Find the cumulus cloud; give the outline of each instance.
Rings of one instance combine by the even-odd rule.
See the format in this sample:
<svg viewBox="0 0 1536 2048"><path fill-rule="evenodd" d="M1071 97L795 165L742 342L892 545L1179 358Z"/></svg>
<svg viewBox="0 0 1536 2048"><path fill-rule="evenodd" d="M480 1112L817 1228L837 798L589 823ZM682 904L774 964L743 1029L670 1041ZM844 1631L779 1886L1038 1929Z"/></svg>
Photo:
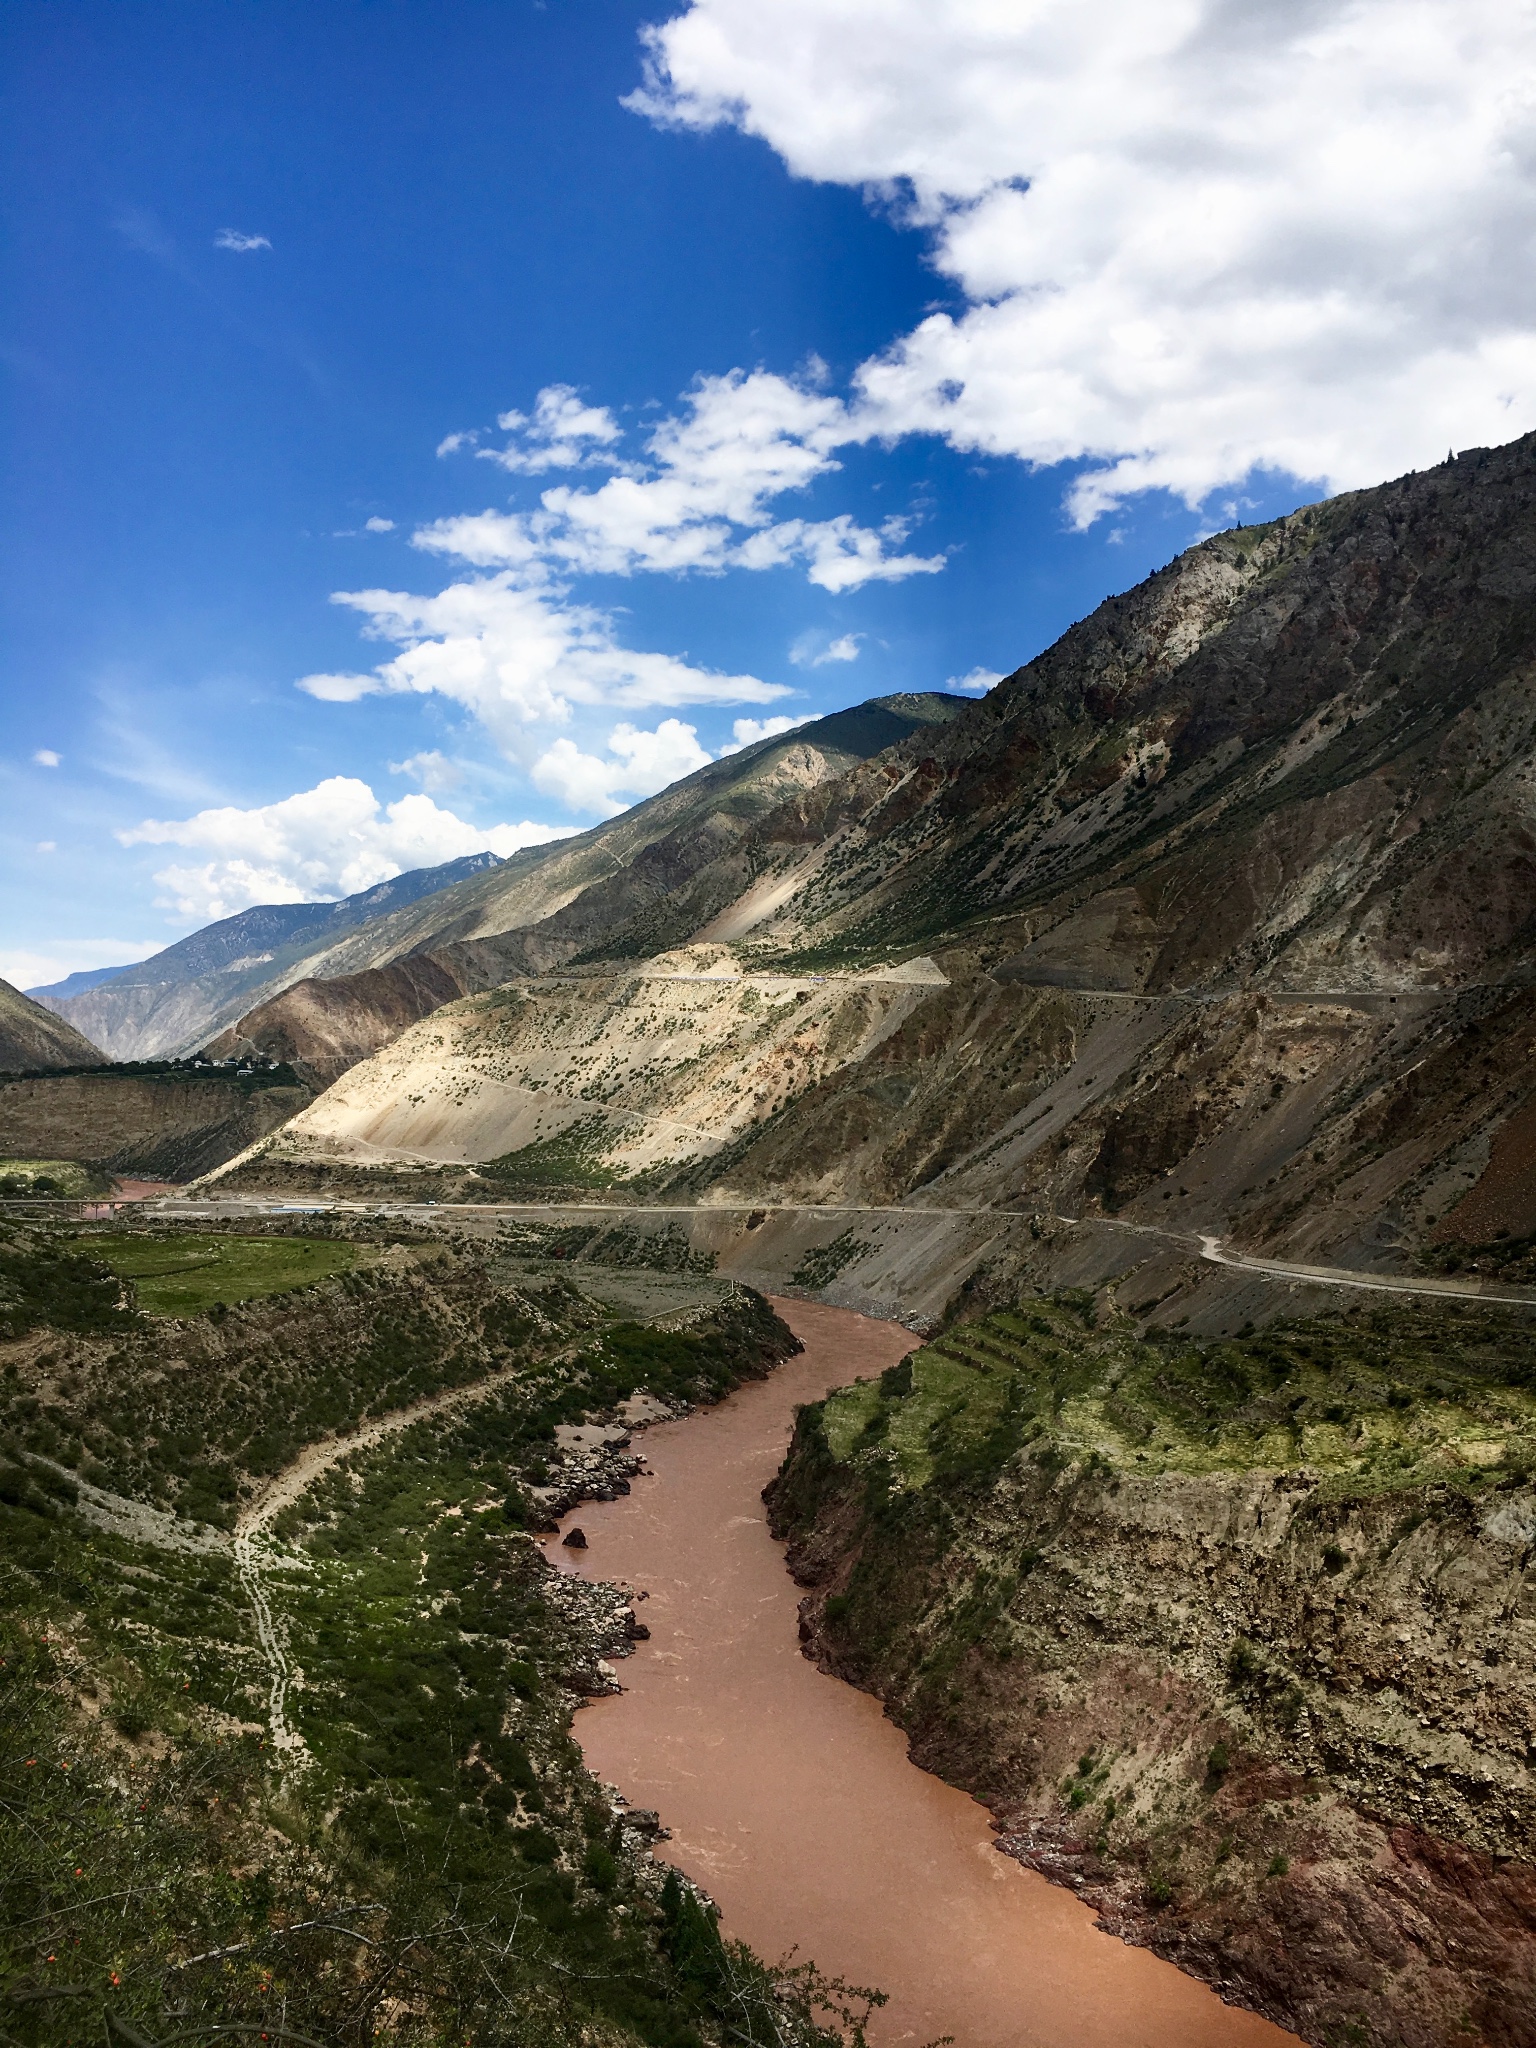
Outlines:
<svg viewBox="0 0 1536 2048"><path fill-rule="evenodd" d="M32 757L35 764L50 768L56 768L61 765L62 757L57 751L46 748L42 748L35 751Z"/></svg>
<svg viewBox="0 0 1536 2048"><path fill-rule="evenodd" d="M613 472L593 488L564 483L543 488L536 509L471 513L436 520L413 533L413 546L477 570L430 596L380 589L335 592L332 601L360 613L367 637L392 643L397 651L370 670L315 672L297 686L320 700L342 704L378 694L440 694L476 716L509 758L535 765L536 782L582 811L618 809L621 796L651 793L660 761L680 775L708 758L688 728L669 718L650 735L619 725L604 757L564 734L552 745L532 737L539 725L567 726L579 709L602 707L628 712L706 704L768 704L790 692L752 675L719 673L674 656L626 647L611 613L572 598L577 575L705 572L801 565L810 581L834 593L942 569L944 558L903 552L909 522L889 517L874 531L845 513L818 520L775 517L775 502L839 468L834 449L860 436L844 401L821 390L824 368L812 362L799 382L762 371L699 379L676 412L652 424L636 460L620 462L613 450L622 433L606 409L587 404L571 386L547 386L529 414L503 413L499 424L515 438L495 458L513 471L535 472L603 461ZM852 660L859 636L846 635L822 651L826 660ZM449 435L439 454L475 438Z"/></svg>
<svg viewBox="0 0 1536 2048"><path fill-rule="evenodd" d="M512 409L498 416L497 426L517 437L503 449L478 449L478 455L514 472L534 473L578 467L590 462L613 463L611 448L621 437L621 430L607 408L587 405L572 386L555 384L539 391L532 418Z"/></svg>
<svg viewBox="0 0 1536 2048"><path fill-rule="evenodd" d="M160 902L183 919L216 920L258 903L335 900L408 870L435 865L484 849L504 855L567 835L568 829L529 822L480 828L439 807L426 794L411 794L383 806L365 782L338 775L283 800L265 806L209 808L181 821L148 820L116 835L123 845L172 845L206 857L160 869L154 877L165 893Z"/></svg>
<svg viewBox="0 0 1536 2048"><path fill-rule="evenodd" d="M223 228L214 236L214 246L224 250L240 253L246 253L271 249L272 245L267 236L246 234L230 228Z"/></svg>
<svg viewBox="0 0 1536 2048"><path fill-rule="evenodd" d="M740 718L733 722L733 740L720 748L720 758L726 758L766 739L779 736L811 721L818 714L804 714L799 717L775 716L764 719Z"/></svg>
<svg viewBox="0 0 1536 2048"><path fill-rule="evenodd" d="M1265 468L1338 489L1439 460L1447 447L1506 440L1536 424L1536 35L1530 9L1498 0L1306 0L1289 8L1226 0L889 0L696 0L677 18L648 32L648 81L629 104L658 122L697 129L730 123L766 140L797 175L874 189L932 236L934 262L963 295L962 311L934 313L857 373L851 423L866 435L939 434L957 448L1047 464L1087 460L1070 502L1080 525L1137 491L1165 487L1192 503Z"/></svg>
<svg viewBox="0 0 1536 2048"><path fill-rule="evenodd" d="M462 786L465 776L461 766L443 755L439 750L423 750L401 761L388 763L391 774L406 775L430 794L439 794Z"/></svg>
<svg viewBox="0 0 1536 2048"><path fill-rule="evenodd" d="M698 379L679 412L657 422L644 443L644 458L622 465L595 490L556 484L543 492L538 512L479 514L441 520L417 531L415 545L487 566L614 574L803 566L810 581L835 592L942 569L944 557L891 553L907 539L907 522L887 519L876 533L844 514L820 521L774 519L772 503L839 469L834 450L867 435L840 398L771 372L737 372ZM507 467L550 468L557 449L578 460L580 439L559 426L567 407L605 433L614 423L603 409L585 407L563 385L541 392L529 430L532 449L493 452Z"/></svg>
<svg viewBox="0 0 1536 2048"><path fill-rule="evenodd" d="M543 722L568 723L574 706L608 705L627 710L701 703L770 702L788 691L746 675L724 675L694 667L669 655L630 650L619 645L611 617L548 588L528 587L508 572L453 584L432 597L380 590L336 593L333 601L362 613L370 636L394 642L401 650L368 674L319 673L300 679L299 687L319 699L340 703L379 693L439 694L473 713L511 757L526 755L528 728Z"/></svg>
<svg viewBox="0 0 1536 2048"><path fill-rule="evenodd" d="M963 675L948 678L945 686L946 690L979 694L985 694L1003 679L1002 674L977 665Z"/></svg>
<svg viewBox="0 0 1536 2048"><path fill-rule="evenodd" d="M789 650L789 658L796 666L813 668L835 663L852 662L858 658L862 634L848 633L834 638L816 629L808 629L796 637Z"/></svg>
<svg viewBox="0 0 1536 2048"><path fill-rule="evenodd" d="M675 719L664 719L653 731L639 730L624 722L615 726L608 739L608 758L583 752L569 738L558 738L536 762L532 772L534 783L573 810L610 816L710 762L711 756L698 742L696 728Z"/></svg>
<svg viewBox="0 0 1536 2048"><path fill-rule="evenodd" d="M374 514L365 521L365 531L372 533L384 534L395 530L395 522L391 520Z"/></svg>

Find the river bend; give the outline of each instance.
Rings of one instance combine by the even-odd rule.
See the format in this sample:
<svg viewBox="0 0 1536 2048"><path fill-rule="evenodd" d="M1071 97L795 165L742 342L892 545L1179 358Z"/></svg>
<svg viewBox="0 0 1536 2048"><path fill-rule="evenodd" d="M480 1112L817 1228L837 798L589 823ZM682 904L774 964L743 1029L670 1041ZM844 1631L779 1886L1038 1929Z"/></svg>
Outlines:
<svg viewBox="0 0 1536 2048"><path fill-rule="evenodd" d="M548 1554L564 1568L647 1593L637 1611L652 1633L621 1668L625 1692L582 1710L574 1727L590 1768L637 1806L656 1808L673 1836L659 1851L707 1889L721 1906L724 1928L773 1961L794 1949L829 1973L887 1990L891 2001L871 2027L880 2048L953 2036L957 2048L1282 2048L1294 2038L1254 2015L1225 2006L1209 1989L1153 1956L1099 1932L1086 1905L996 1851L983 1806L908 1761L905 1739L873 1698L820 1672L798 1651L797 1591L767 1530L761 1492L783 1458L797 1406L896 1362L917 1341L899 1327L822 1305L779 1299L774 1305L807 1347L801 1355L717 1405L637 1437L650 1469L624 1498L575 1511L590 1546L578 1554L549 1539Z"/></svg>

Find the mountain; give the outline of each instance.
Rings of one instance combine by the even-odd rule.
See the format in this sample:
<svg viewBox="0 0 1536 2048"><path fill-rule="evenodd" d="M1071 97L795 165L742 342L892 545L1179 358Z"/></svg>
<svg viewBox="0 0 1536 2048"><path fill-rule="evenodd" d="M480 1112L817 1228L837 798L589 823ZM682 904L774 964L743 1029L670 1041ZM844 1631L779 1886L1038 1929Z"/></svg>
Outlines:
<svg viewBox="0 0 1536 2048"><path fill-rule="evenodd" d="M710 902L727 900L750 878L748 849L757 820L903 740L941 727L967 710L967 700L937 692L877 698L763 741L709 765L591 832L516 857L394 914L370 920L313 960L302 982L290 974L269 984L251 1009L207 1048L217 1058L253 1052L291 1062L322 1085L450 998L565 964L594 942L611 947L615 925L623 924L637 953L655 950L671 932L698 924L700 905L689 896L689 876L708 867Z"/></svg>
<svg viewBox="0 0 1536 2048"><path fill-rule="evenodd" d="M56 983L28 989L24 992L33 1000L40 1002L47 998L65 999L82 994L128 971L130 966L138 963L128 963L120 966L76 971Z"/></svg>
<svg viewBox="0 0 1536 2048"><path fill-rule="evenodd" d="M1536 1145L1528 1141L1536 888L1536 441L1528 439L1202 543L1083 622L990 694L834 773L792 771L815 728L794 735L756 803L714 801L720 763L655 800L676 822L642 848L609 838L610 872L591 879L600 833L545 854L536 889L502 871L460 887L467 913L430 945L472 992L343 1077L281 1141L295 1160L485 1162L580 1135L581 1172L734 1202L899 1202L1110 1218L1195 1241L1202 1230L1292 1257L1391 1266L1536 1232Z"/></svg>
<svg viewBox="0 0 1536 2048"><path fill-rule="evenodd" d="M374 1052L231 1168L222 1185L624 1205L736 1276L923 1323L933 1343L802 1414L769 1514L807 1591L801 1633L811 1655L880 1696L924 1764L989 1801L1003 1852L1071 1887L1119 1931L1317 2043L1531 2042L1536 1998L1536 1437L1529 1354L1536 1261L1536 436L1206 541L1092 615L976 704L729 821L696 807L636 856L510 930L462 929L430 950L471 988ZM612 1219L513 1224L561 1255Z"/></svg>
<svg viewBox="0 0 1536 2048"><path fill-rule="evenodd" d="M0 980L0 1074L33 1074L73 1067L98 1065L102 1060L101 1050L76 1030L6 982Z"/></svg>
<svg viewBox="0 0 1536 2048"><path fill-rule="evenodd" d="M148 959L123 969L69 977L67 982L33 992L43 1006L93 1038L116 1060L157 1059L195 1051L214 1030L237 1017L255 994L293 980L343 934L499 865L498 856L483 852L432 868L408 872L334 903L259 905L200 930Z"/></svg>

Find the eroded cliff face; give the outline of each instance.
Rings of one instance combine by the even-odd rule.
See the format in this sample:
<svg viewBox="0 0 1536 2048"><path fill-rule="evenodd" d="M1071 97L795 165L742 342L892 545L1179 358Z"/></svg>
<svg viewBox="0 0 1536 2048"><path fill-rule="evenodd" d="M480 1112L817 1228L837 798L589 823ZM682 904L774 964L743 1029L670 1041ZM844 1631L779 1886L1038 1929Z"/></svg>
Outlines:
<svg viewBox="0 0 1536 2048"><path fill-rule="evenodd" d="M988 1801L1004 1850L1083 1893L1122 1937L1144 1943L1317 2043L1536 2042L1536 1416L1527 1325L1482 1311L1364 1311L1224 1343L1144 1342L1083 1300L1025 1304L956 1330L894 1371L805 1413L769 1510L808 1594L802 1632L823 1665L879 1694L911 1738L915 1759Z"/></svg>
<svg viewBox="0 0 1536 2048"><path fill-rule="evenodd" d="M181 1181L213 1168L282 1125L308 1102L310 1091L295 1085L267 1085L268 1077L191 1077L181 1072L145 1076L106 1067L94 1072L0 1080L0 1153L15 1157L82 1161L110 1172Z"/></svg>

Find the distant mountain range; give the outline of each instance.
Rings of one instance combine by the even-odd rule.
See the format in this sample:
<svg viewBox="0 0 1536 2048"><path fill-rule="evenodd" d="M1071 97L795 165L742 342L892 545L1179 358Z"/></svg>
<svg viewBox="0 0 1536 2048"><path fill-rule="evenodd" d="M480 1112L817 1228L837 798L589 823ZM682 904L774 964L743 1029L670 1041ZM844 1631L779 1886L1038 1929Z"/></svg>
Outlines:
<svg viewBox="0 0 1536 2048"><path fill-rule="evenodd" d="M144 961L119 969L92 970L26 993L87 1036L118 1061L179 1056L197 1050L207 1036L275 986L294 978L345 934L501 863L488 851L428 869L411 871L334 903L259 905L203 928Z"/></svg>
<svg viewBox="0 0 1536 2048"><path fill-rule="evenodd" d="M323 1082L444 1001L578 951L581 939L560 927L560 913L598 887L600 899L643 902L661 892L686 840L719 853L792 792L815 786L921 729L942 723L966 709L967 699L934 693L883 697L813 722L719 760L592 831L503 859L487 853L404 875L336 903L259 906L213 924L135 966L83 976L29 993L121 1061L184 1056L239 1027L218 1049L274 1049ZM586 911L567 921L575 931Z"/></svg>

